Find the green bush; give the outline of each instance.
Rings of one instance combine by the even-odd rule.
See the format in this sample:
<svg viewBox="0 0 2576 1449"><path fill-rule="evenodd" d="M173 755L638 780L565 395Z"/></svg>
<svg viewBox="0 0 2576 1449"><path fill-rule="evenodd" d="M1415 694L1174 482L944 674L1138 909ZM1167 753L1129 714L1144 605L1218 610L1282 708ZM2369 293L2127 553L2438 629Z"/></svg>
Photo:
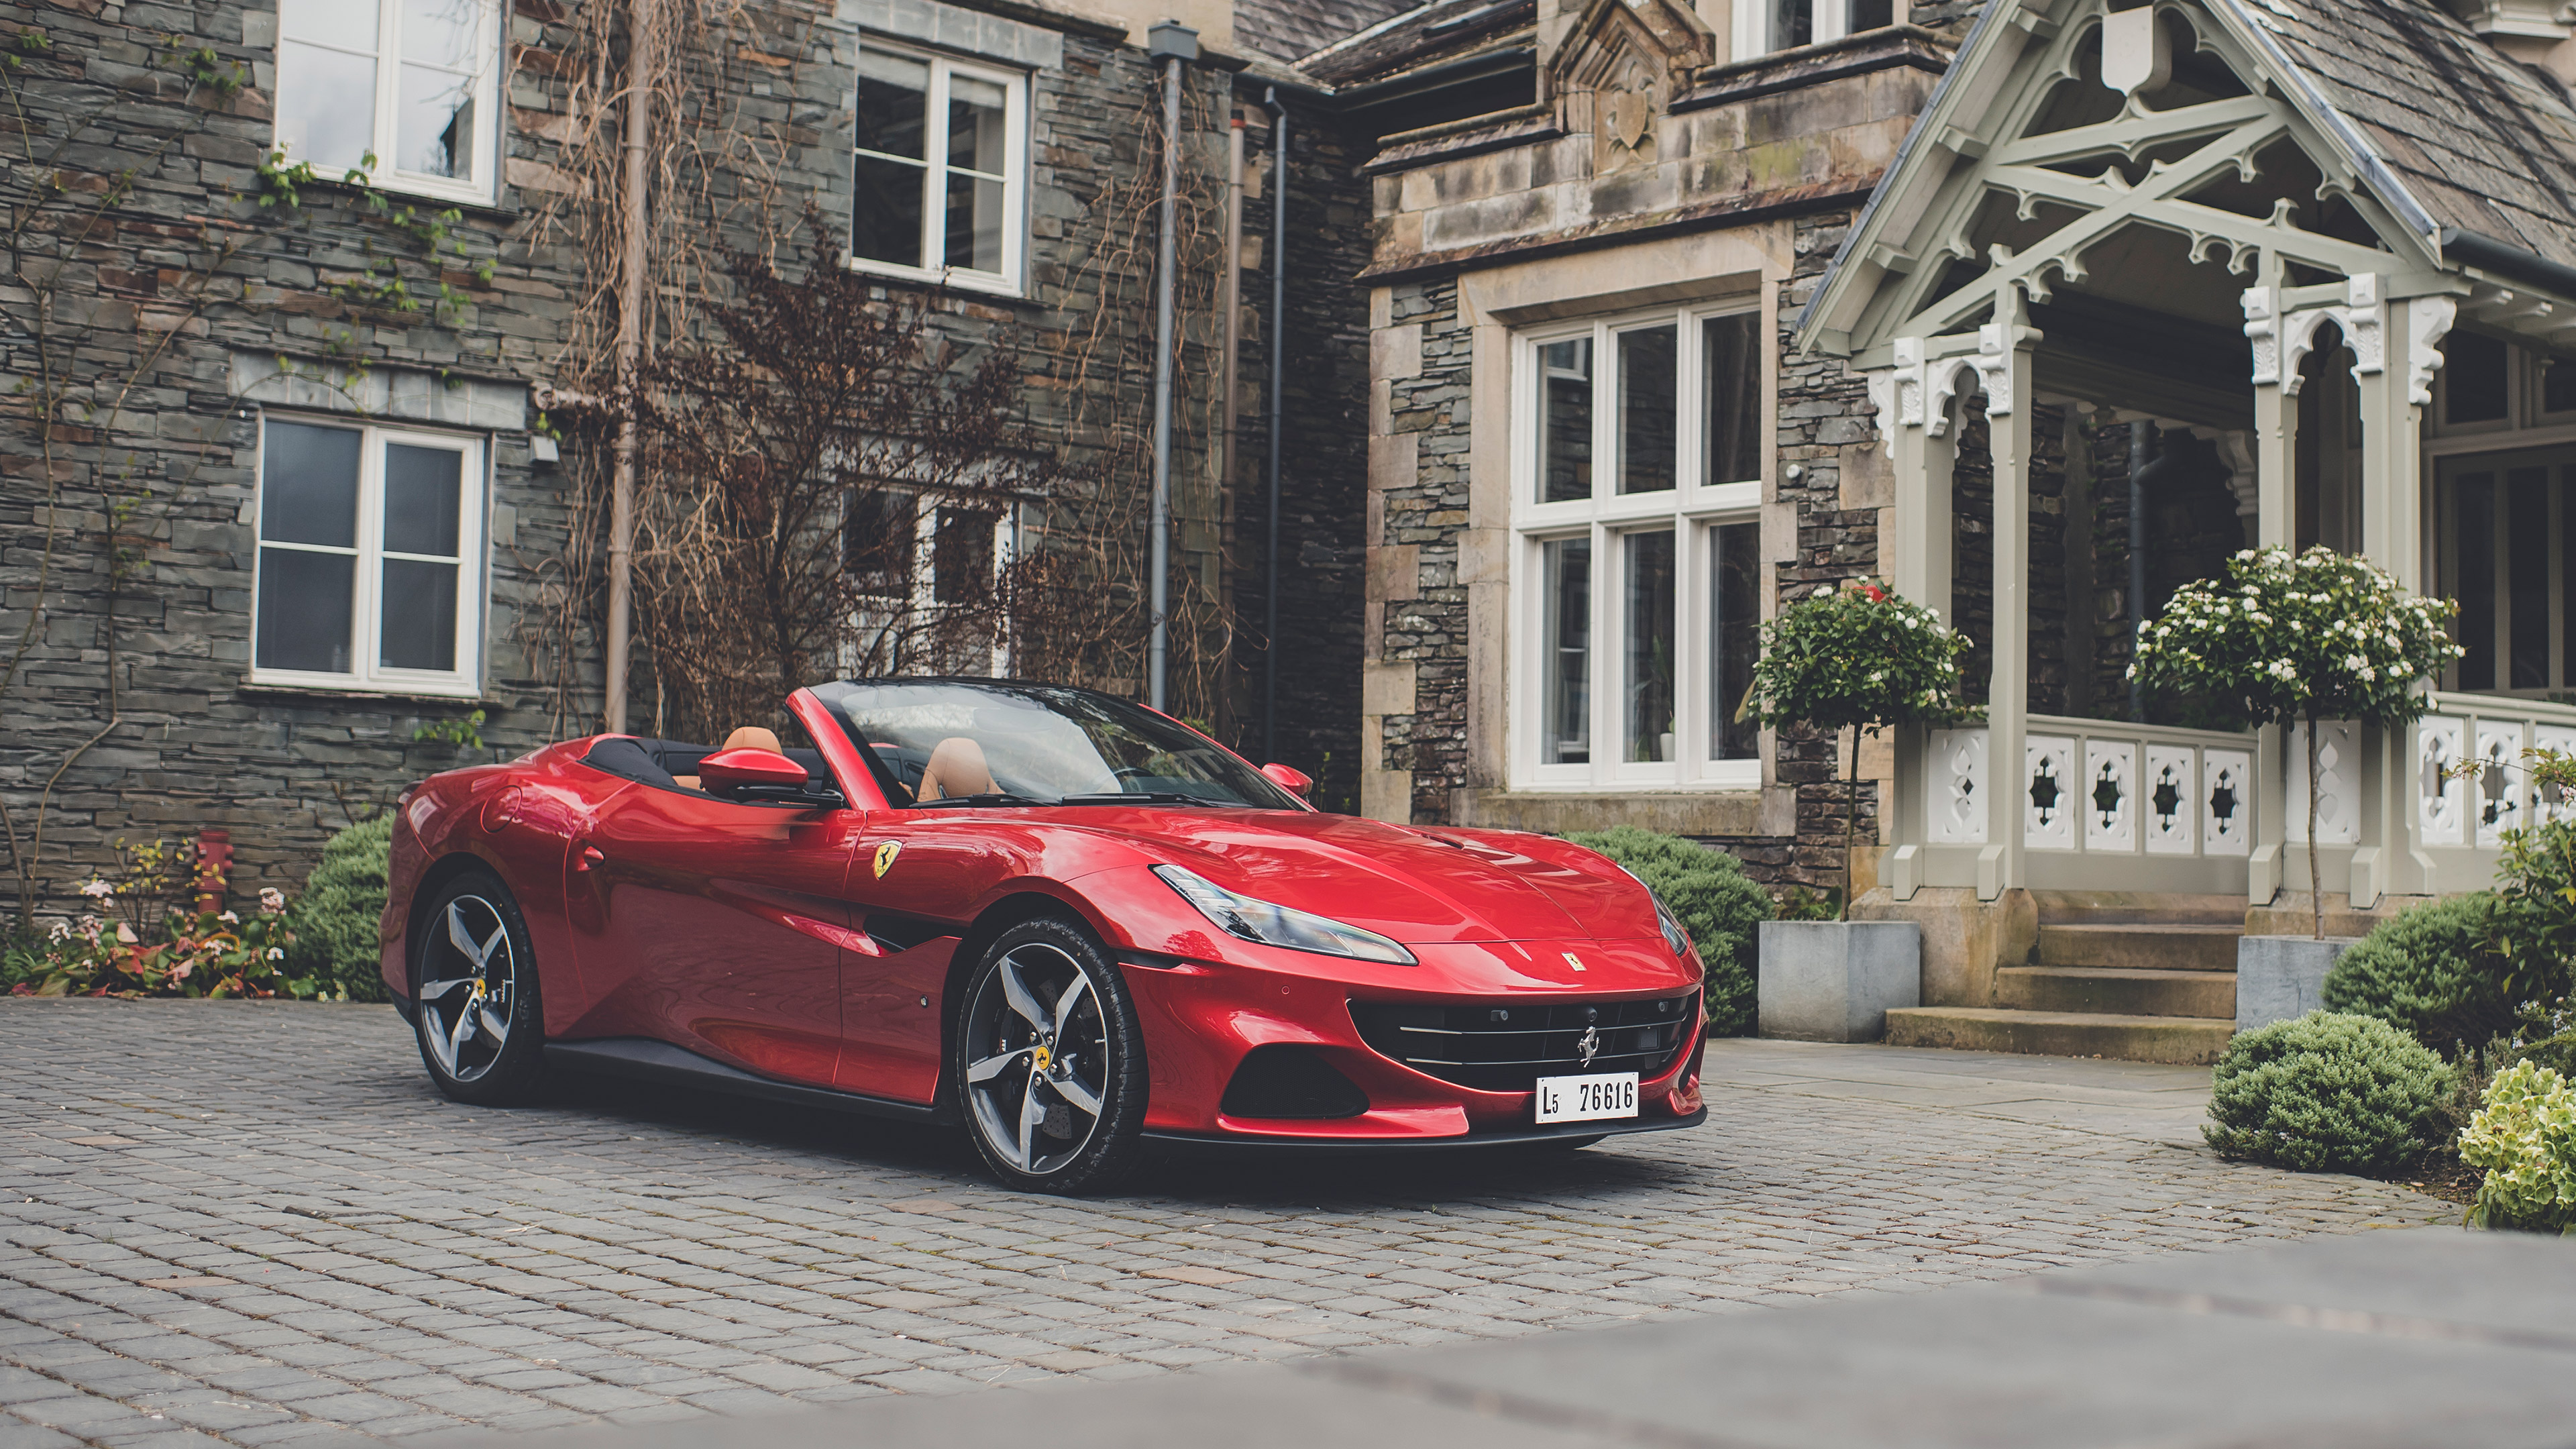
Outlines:
<svg viewBox="0 0 2576 1449"><path fill-rule="evenodd" d="M2384 1176L2410 1166L2428 1150L2442 1129L2441 1106L2451 1086L2453 1071L2437 1055L2392 1025L2373 1017L2319 1011L2237 1035L2215 1070L2206 1138L2223 1156L2267 1162L2301 1171L2341 1171Z"/></svg>
<svg viewBox="0 0 2576 1449"><path fill-rule="evenodd" d="M2485 1173L2469 1218L2479 1226L2576 1234L2576 1096L2558 1071L2527 1061L2506 1068L2489 1084L2482 1107L2459 1137L2461 1160Z"/></svg>
<svg viewBox="0 0 2576 1449"><path fill-rule="evenodd" d="M1684 838L1621 825L1605 832L1571 834L1570 841L1606 856L1643 880L1682 924L1697 948L1706 973L1706 1003L1711 1032L1720 1035L1745 1035L1753 1030L1757 998L1755 965L1757 924L1773 918L1773 902L1763 888L1745 876L1734 858Z"/></svg>
<svg viewBox="0 0 2576 1449"><path fill-rule="evenodd" d="M2455 1054L2461 1043L2482 1043L2513 1028L2516 1004L2500 990L2504 966L2495 939L2506 918L2496 895L2481 892L2434 901L2407 911L2381 925L2340 956L2324 981L2321 998L2327 1010L2369 1016L2391 1023L2445 1054Z"/></svg>
<svg viewBox="0 0 2576 1449"><path fill-rule="evenodd" d="M317 982L323 996L359 1001L384 1001L388 996L380 975L379 923L388 893L388 862L393 815L385 811L334 835L290 913L295 938L288 948L287 975Z"/></svg>

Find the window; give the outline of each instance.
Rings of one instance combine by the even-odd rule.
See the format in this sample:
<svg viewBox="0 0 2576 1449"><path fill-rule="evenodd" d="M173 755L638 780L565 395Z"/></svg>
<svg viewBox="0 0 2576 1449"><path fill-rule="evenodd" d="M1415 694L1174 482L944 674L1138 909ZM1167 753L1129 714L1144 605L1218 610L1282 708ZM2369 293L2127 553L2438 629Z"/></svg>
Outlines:
<svg viewBox="0 0 2576 1449"><path fill-rule="evenodd" d="M479 691L479 639L482 599L483 476L479 443L455 437L271 418L262 429L252 678L256 681L470 696Z"/></svg>
<svg viewBox="0 0 2576 1449"><path fill-rule="evenodd" d="M854 265L997 290L1016 290L1020 265L1022 186L1025 163L1025 77L943 59L882 50L862 50L857 69L855 185L852 243Z"/></svg>
<svg viewBox="0 0 2576 1449"><path fill-rule="evenodd" d="M371 170L375 184L452 199L489 201L494 195L497 151L499 0L281 0L275 138L294 161L310 161L321 175L335 179L352 170Z"/></svg>
<svg viewBox="0 0 2576 1449"><path fill-rule="evenodd" d="M1519 427L1515 437L1516 637L1522 640L1513 730L1516 785L1592 789L1663 784L1747 789L1759 783L1759 730L1733 719L1749 684L1764 593L1758 524L1764 387L1759 314L1740 309L1667 311L1526 333L1517 343Z"/></svg>
<svg viewBox="0 0 2576 1449"><path fill-rule="evenodd" d="M2461 605L2454 636L2467 653L2448 670L2445 686L2463 691L2555 695L2576 687L2576 591L2566 587L2567 567L2576 550L2576 459L2564 448L2529 452L2476 454L2440 460L2435 499L2435 549L2439 592Z"/></svg>
<svg viewBox="0 0 2576 1449"><path fill-rule="evenodd" d="M855 643L844 667L856 670L862 660L879 669L969 672L989 656L993 673L1005 672L1009 655L1006 642L992 635L997 584L1022 541L1016 507L944 507L909 492L889 490L854 494L843 524L843 567L857 599Z"/></svg>
<svg viewBox="0 0 2576 1449"><path fill-rule="evenodd" d="M1889 26L1897 21L1895 0L1737 0L1735 11L1734 55L1739 59L1770 52L1839 39L1866 30Z"/></svg>

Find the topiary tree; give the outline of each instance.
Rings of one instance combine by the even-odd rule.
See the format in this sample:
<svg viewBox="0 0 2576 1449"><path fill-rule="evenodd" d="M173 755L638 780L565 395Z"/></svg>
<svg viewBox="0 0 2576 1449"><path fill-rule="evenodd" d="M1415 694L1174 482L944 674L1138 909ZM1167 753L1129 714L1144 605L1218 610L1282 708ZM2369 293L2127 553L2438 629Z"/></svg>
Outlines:
<svg viewBox="0 0 2576 1449"><path fill-rule="evenodd" d="M2395 1027L2373 1017L2317 1011L2297 1019L2275 1023L2235 1036L2214 1072L2206 1140L2224 1156L2271 1163L2301 1171L2339 1171L2385 1176L2419 1160L2437 1138L2453 1072L2437 1055Z"/></svg>
<svg viewBox="0 0 2576 1449"><path fill-rule="evenodd" d="M2298 554L2278 546L2238 552L2223 578L2194 581L2175 592L2156 622L2144 629L2129 675L2156 689L2240 707L2256 724L2307 724L2308 831L2314 937L2323 939L2321 870L2317 855L2317 725L2322 719L2355 720L2390 727L2412 723L2428 706L2416 685L2462 654L2447 632L2457 604L2413 595L2371 561L2318 546Z"/></svg>
<svg viewBox="0 0 2576 1449"><path fill-rule="evenodd" d="M294 936L285 965L288 976L315 982L325 995L343 994L353 1001L384 1001L388 997L381 978L379 924L388 895L388 863L393 814L386 810L333 836L290 914Z"/></svg>
<svg viewBox="0 0 2576 1449"><path fill-rule="evenodd" d="M1689 933L1706 973L1706 1010L1712 1035L1747 1035L1754 1029L1757 998L1756 933L1759 923L1773 918L1773 904L1766 890L1743 874L1735 858L1682 837L1621 825L1605 832L1571 834L1566 839L1606 856L1646 883Z"/></svg>
<svg viewBox="0 0 2576 1449"><path fill-rule="evenodd" d="M1859 737L1896 725L1952 722L1973 714L1961 695L1959 661L1970 646L1965 636L1947 627L1933 610L1900 598L1873 581L1853 580L1788 605L1762 631L1761 653L1739 718L1751 718L1768 728L1799 722L1830 731L1853 728L1850 769L1846 779L1847 816L1843 898L1835 918L1847 918L1850 905L1851 856L1856 844Z"/></svg>
<svg viewBox="0 0 2576 1449"><path fill-rule="evenodd" d="M2341 954L2324 980L2320 999L2329 1011L2372 1016L2403 1029L2431 1048L2447 1052L2466 1044L2482 1044L2513 1027L2516 1003L2501 989L2502 962L2496 940L2504 919L2497 896L2487 891L2423 903L2377 926L2367 937Z"/></svg>

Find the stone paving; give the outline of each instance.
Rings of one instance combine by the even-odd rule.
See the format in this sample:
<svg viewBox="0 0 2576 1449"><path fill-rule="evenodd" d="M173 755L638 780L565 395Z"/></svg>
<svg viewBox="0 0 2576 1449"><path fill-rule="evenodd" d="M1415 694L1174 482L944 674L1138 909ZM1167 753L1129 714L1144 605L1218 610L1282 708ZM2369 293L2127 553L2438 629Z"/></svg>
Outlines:
<svg viewBox="0 0 2576 1449"><path fill-rule="evenodd" d="M597 1083L567 1084L550 1106L505 1113L448 1105L428 1087L407 1031L389 1009L339 1005L0 1001L0 1446L240 1444L759 1412L893 1392L938 1392L1066 1377L1120 1378L1206 1363L1443 1342L1968 1281L2251 1239L2456 1220L2447 1205L2380 1183L2228 1165L2189 1143L2207 1076L2199 1069L1761 1042L1713 1044L1707 1081L1711 1126L1552 1155L1158 1165L1120 1197L1074 1201L1006 1195L976 1176L962 1147L925 1131Z"/></svg>

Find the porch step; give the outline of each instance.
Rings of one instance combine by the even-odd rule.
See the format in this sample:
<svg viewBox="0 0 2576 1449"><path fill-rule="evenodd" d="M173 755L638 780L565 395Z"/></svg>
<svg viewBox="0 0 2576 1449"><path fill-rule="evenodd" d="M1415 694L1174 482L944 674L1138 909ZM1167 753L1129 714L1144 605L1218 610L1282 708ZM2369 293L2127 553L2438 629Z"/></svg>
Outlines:
<svg viewBox="0 0 2576 1449"><path fill-rule="evenodd" d="M2241 907L2239 923L2224 926L2194 923L2049 924L2044 921L2039 927L2035 964L2045 966L2188 972L2234 972L2241 929Z"/></svg>
<svg viewBox="0 0 2576 1449"><path fill-rule="evenodd" d="M2195 925L2241 929L2247 920L2247 904L2242 895L2088 891L2032 891L2038 919L2043 925Z"/></svg>
<svg viewBox="0 0 2576 1449"><path fill-rule="evenodd" d="M1886 1013L1886 1042L1891 1045L2066 1056L2096 1056L2126 1060L2198 1065L2215 1063L2223 1053L2233 1030L2233 1021L2187 1017L1958 1007L1893 1008Z"/></svg>
<svg viewBox="0 0 2576 1449"><path fill-rule="evenodd" d="M1999 968L1995 976L1995 1005L2009 1009L2061 1013L2101 1013L2136 1016L2234 1019L2236 978L2231 964L2229 971L2040 966Z"/></svg>

